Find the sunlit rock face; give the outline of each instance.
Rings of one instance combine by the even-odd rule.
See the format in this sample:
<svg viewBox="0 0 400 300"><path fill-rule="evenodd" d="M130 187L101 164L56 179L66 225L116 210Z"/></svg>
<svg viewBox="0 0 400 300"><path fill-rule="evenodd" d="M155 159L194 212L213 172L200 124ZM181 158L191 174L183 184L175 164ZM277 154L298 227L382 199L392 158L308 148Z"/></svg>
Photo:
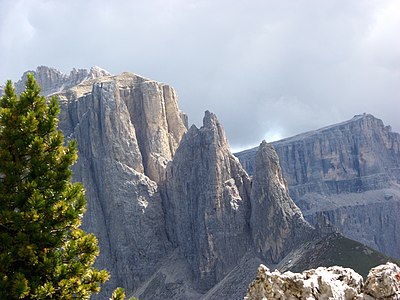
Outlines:
<svg viewBox="0 0 400 300"><path fill-rule="evenodd" d="M250 300L273 299L326 299L349 300L396 299L400 299L400 269L397 265L390 263L371 269L364 284L363 278L352 269L335 266L326 268L322 267L305 271L301 273L295 273L289 272L281 273L278 271L271 272L268 268L263 265L259 267L256 279L250 285L244 300Z"/></svg>
<svg viewBox="0 0 400 300"><path fill-rule="evenodd" d="M125 73L115 76L94 67L89 71L78 71L84 78L78 84L71 87L64 82L62 91L55 94L58 98L61 106L60 127L67 139L77 139L80 158L74 168L74 180L83 182L86 189L87 211L84 217L83 228L96 234L99 241L101 253L97 261L97 266L109 269L111 276L110 282L106 284L101 298L109 295L111 290L117 286L123 286L127 292L132 292L155 271L160 261L171 252L172 247L166 236L161 198L158 183L164 175L167 163L171 160L182 137L186 131L185 116L178 108L176 92L170 86L130 73ZM69 77L51 69L44 71L40 68L39 77L45 85L45 90L53 91L54 87L59 88L59 82L80 77L73 71Z"/></svg>
<svg viewBox="0 0 400 300"><path fill-rule="evenodd" d="M356 116L351 120L299 135L272 143L279 157L283 175L289 186L290 195L301 209L306 219L312 223L316 224L316 216L322 211L329 221L348 237L369 245L391 256L400 257L400 232L397 225L400 212L400 135L394 132L380 120L368 114ZM254 173L256 148L236 154L249 173Z"/></svg>

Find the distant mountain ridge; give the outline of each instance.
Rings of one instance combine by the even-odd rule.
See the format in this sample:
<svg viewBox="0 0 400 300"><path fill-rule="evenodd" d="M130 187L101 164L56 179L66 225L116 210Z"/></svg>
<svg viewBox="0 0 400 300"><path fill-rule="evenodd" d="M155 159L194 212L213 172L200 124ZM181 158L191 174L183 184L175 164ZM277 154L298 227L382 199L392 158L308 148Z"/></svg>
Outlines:
<svg viewBox="0 0 400 300"><path fill-rule="evenodd" d="M104 287L102 293L93 299L108 299L111 290L118 286L124 287L128 295L134 295L142 299L243 299L248 284L253 279L260 262L272 267L292 268L289 261L296 261L307 269L312 263L305 256L309 256L313 245L326 249L337 246L341 236L330 229L322 230L321 223L316 229L307 222L291 198L279 164L278 155L270 144L262 142L255 156L253 177L249 176L239 161L230 151L223 127L215 115L206 111L202 127L188 126L187 116L179 110L177 93L168 85L128 72L117 75L96 68L91 71L73 71L69 76L48 67L39 67L34 74L43 87L43 94L57 96L61 105L60 127L67 139L77 139L79 160L73 168L74 179L83 183L86 189L87 209L83 222L83 229L95 233L98 238L101 252L96 264L111 271L111 280ZM373 251L363 252L364 246L352 241L350 250L354 251L354 262L367 261L378 264L387 257ZM333 255L326 256L327 251L320 251L313 256L313 263L324 262L334 265L338 260Z"/></svg>
<svg viewBox="0 0 400 300"><path fill-rule="evenodd" d="M271 143L277 151L284 176L288 183L291 196L300 207L308 220L315 224L316 213L323 212L332 224L348 237L355 239L394 257L400 258L400 232L397 226L397 220L400 214L400 134L393 132L389 126L384 126L382 121L369 114L356 115L350 120ZM254 165L255 149L251 149L235 154L250 174Z"/></svg>
<svg viewBox="0 0 400 300"><path fill-rule="evenodd" d="M54 93L57 93L77 85L87 80L101 77L106 76L112 76L109 72L96 66L90 68L90 70L84 69L75 69L71 70L69 74L65 74L54 68L45 66L39 66L34 70L25 71L20 80L15 83L15 88L18 95L23 91L25 87L25 83L27 79L27 74L30 73L34 74L36 80L41 87L41 91L43 95L48 96ZM0 83L0 97L3 93L3 87Z"/></svg>

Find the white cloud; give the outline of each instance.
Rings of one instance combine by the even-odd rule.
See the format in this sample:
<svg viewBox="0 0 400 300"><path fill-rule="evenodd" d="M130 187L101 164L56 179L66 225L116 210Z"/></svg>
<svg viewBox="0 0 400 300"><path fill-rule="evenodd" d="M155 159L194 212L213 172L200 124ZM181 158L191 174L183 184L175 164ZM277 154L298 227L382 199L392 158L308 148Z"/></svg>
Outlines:
<svg viewBox="0 0 400 300"><path fill-rule="evenodd" d="M233 147L258 144L263 138L276 132L283 136L290 135L350 118L355 114L366 112L374 114L400 132L400 122L396 112L400 91L399 65L400 45L397 36L400 31L400 3L396 0L347 1L327 0L274 1L266 0L233 1L189 0L107 1L103 0L91 1L31 0L21 1L1 0L0 5L0 79L3 83L8 78L17 79L23 71L42 65L50 65L67 72L73 67L88 67L98 65L114 73L130 71L173 85L180 96L180 108L188 113L191 122L200 123L205 109L209 109L217 114L224 126Z"/></svg>

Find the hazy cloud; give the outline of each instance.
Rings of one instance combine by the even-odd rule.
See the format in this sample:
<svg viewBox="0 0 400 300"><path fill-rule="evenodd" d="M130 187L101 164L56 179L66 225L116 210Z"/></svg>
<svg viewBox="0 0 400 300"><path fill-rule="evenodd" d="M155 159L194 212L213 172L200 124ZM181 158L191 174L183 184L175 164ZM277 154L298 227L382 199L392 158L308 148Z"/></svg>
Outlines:
<svg viewBox="0 0 400 300"><path fill-rule="evenodd" d="M16 80L26 69L33 69L38 65L52 66L66 72L75 67L79 68L97 65L113 73L129 71L170 84L177 89L181 109L188 113L190 121L199 125L205 109L215 112L226 129L232 147L237 148L258 144L261 140L287 136L351 118L355 114L366 112L372 113L400 132L399 104L400 88L400 2L396 0L374 0L364 1L332 0L273 1L263 0L235 1L185 0L111 1L1 0L0 5L0 79L2 83L8 78Z"/></svg>

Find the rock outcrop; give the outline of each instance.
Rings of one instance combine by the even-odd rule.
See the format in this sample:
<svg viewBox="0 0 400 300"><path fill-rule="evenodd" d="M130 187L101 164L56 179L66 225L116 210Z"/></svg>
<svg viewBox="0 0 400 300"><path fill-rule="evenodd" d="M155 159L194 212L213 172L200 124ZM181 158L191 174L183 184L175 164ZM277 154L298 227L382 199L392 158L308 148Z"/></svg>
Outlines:
<svg viewBox="0 0 400 300"><path fill-rule="evenodd" d="M264 260L270 263L276 264L292 249L300 244L305 240L309 240L313 234L313 230L309 224L305 221L300 210L294 203L289 195L286 182L283 178L277 154L272 146L263 141L259 147L256 155L255 168L251 193L251 214L250 223L252 230L252 235L256 251L260 252Z"/></svg>
<svg viewBox="0 0 400 300"><path fill-rule="evenodd" d="M127 292L131 292L154 273L160 261L172 251L172 246L166 236L161 198L157 182L163 176L167 162L171 159L186 129L182 116L177 107L177 99L174 90L170 87L130 73L124 73L117 76L104 76L83 81L79 84L57 94L61 105L60 126L67 138L77 139L79 151L79 159L74 168L74 180L81 181L86 188L88 207L83 224L85 229L96 234L100 244L101 254L97 262L99 266L107 268L111 274L111 279L105 289L105 294L118 285L123 285Z"/></svg>
<svg viewBox="0 0 400 300"><path fill-rule="evenodd" d="M249 221L250 215L250 194L251 184L250 179L237 159L230 153L228 144L223 130L215 116L211 112L206 112L203 122L203 127L199 129L193 125L183 139L174 158L167 169L164 204L168 236L174 245L180 248L191 266L193 274L200 290L207 291L219 281L231 270L249 248L251 242Z"/></svg>
<svg viewBox="0 0 400 300"><path fill-rule="evenodd" d="M251 284L244 299L249 300L276 299L301 299L303 300L310 299L365 300L380 299L400 299L400 269L396 264L388 263L385 265L381 265L371 270L364 285L362 276L358 274L352 269L334 266L327 268L322 267L305 271L301 273L284 272L283 274L278 271L271 272L266 266L260 265L256 279Z"/></svg>
<svg viewBox="0 0 400 300"><path fill-rule="evenodd" d="M364 295L366 296L365 299L371 299L367 297L370 296L374 299L400 299L400 268L396 264L390 263L385 264L387 265L381 265L376 267L372 269L368 275L367 279L362 289Z"/></svg>
<svg viewBox="0 0 400 300"><path fill-rule="evenodd" d="M192 126L184 137L171 163L168 165L163 200L168 236L174 245L180 249L191 267L192 274L199 290L204 292L210 289L232 271L247 252L251 251L262 260L275 264L302 241L310 239L314 230L303 218L300 211L290 198L280 170L278 159L275 151L264 142L257 153L257 175L252 182L237 159L230 152L223 128L212 113L206 111L201 129Z"/></svg>
<svg viewBox="0 0 400 300"><path fill-rule="evenodd" d="M317 213L323 212L331 224L337 227L339 231L351 238L367 244L391 256L400 257L400 232L396 224L399 216L400 194L400 134L391 131L390 126L384 126L382 121L368 114L356 116L351 120L272 143L280 159L280 163L284 177L288 181L290 195L301 209L306 219L315 225ZM246 169L250 174L254 173L256 149L250 149L236 154Z"/></svg>

